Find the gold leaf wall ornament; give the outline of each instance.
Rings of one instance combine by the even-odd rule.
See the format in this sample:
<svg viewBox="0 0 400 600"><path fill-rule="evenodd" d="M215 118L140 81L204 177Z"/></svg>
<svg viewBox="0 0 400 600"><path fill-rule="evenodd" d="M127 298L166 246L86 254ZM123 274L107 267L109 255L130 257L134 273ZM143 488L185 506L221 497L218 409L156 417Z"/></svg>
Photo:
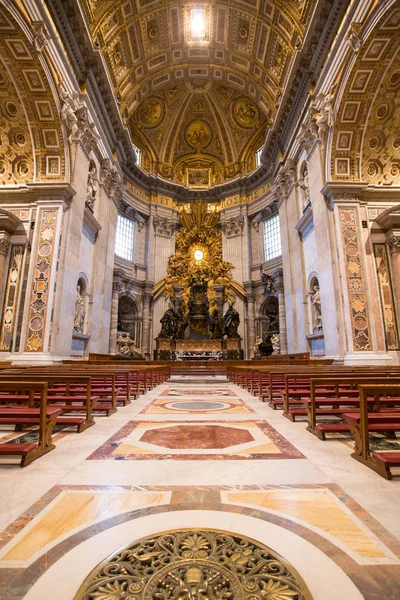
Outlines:
<svg viewBox="0 0 400 600"><path fill-rule="evenodd" d="M225 285L225 299L232 305L235 301L235 286L231 271L234 265L223 260L222 247L222 234L219 225L219 213L209 211L206 203L198 201L191 205L190 210L183 209L180 214L181 229L176 235L175 254L169 258L166 278L154 286L155 298L162 293L171 300L175 300L175 293L174 286L183 286L181 294L183 312L187 315L190 290L191 286L196 283L206 284L210 314L217 306L214 285Z"/></svg>
<svg viewBox="0 0 400 600"><path fill-rule="evenodd" d="M74 600L115 600L128 597L137 600L208 600L312 600L312 596L295 569L271 549L257 541L228 532L204 530L179 530L157 534L140 540L120 550L92 571L80 588Z"/></svg>

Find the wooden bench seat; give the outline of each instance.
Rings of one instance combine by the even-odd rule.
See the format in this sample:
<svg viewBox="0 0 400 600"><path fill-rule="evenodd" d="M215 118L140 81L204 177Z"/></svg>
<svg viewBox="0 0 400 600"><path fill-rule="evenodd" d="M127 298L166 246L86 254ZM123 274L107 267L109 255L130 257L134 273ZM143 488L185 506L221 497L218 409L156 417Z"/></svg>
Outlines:
<svg viewBox="0 0 400 600"><path fill-rule="evenodd" d="M84 413L85 417L82 421L82 414L72 415L68 414L69 425L76 425L78 434L82 432L86 429L94 425L93 413L93 409L97 402L97 396L92 396L91 389L91 378L87 376L71 374L72 373L62 374L59 371L56 376L53 372L49 373L47 369L38 374L36 368L31 371L24 371L14 370L12 375L3 371L0 374L0 382L13 381L19 376L21 380L18 384L17 391L24 392L24 378L29 376L31 380L39 381L45 379L48 384L47 392L46 396L48 405L61 407L60 420L63 413L68 412ZM85 393L78 396L74 396L68 395L69 385L79 385L84 388ZM28 403L31 407L38 401L37 397L25 394L25 403ZM16 396L10 395L8 402L15 402ZM0 402L5 402L4 393L0 394ZM109 407L102 407L102 411L107 411ZM75 402L75 405L70 403Z"/></svg>
<svg viewBox="0 0 400 600"><path fill-rule="evenodd" d="M326 405L338 408L343 407L343 413L353 412L353 409L349 410L349 407L360 408L360 398L322 398L318 396L318 387L323 383L318 377L311 379L311 392L309 400L303 399L308 411L308 421L307 430L315 435L322 440L326 440L326 433L336 433L346 431L343 427L343 423L329 423L329 428L322 422L318 427L318 417L317 408ZM373 373L366 378L364 375L347 378L338 377L338 382L353 384L359 391L359 387L364 384L375 383L383 386L390 381L394 383L400 383L400 378L390 377L389 371L385 377L381 373L377 375ZM389 405L396 404L398 397L390 397L386 395L382 397L382 404ZM375 403L373 396L365 399L367 408Z"/></svg>
<svg viewBox="0 0 400 600"><path fill-rule="evenodd" d="M39 425L38 443L8 443L0 444L0 456L21 456L20 467L26 466L34 460L56 448L52 441L52 432L58 418L62 411L57 407L52 407L47 405L47 382L31 381L28 380L23 383L24 388L28 393L28 398L33 393L40 394L39 404L38 408L26 406L4 405L0 407L0 424L11 424L15 426L17 430L24 426L35 424ZM21 388L21 382L8 382L0 381L0 394L18 392Z"/></svg>
<svg viewBox="0 0 400 600"><path fill-rule="evenodd" d="M400 467L400 452L372 452L371 458L375 463L376 465L380 465L378 472L384 476L388 479L392 479L391 468L396 467ZM382 474L384 470L384 475Z"/></svg>

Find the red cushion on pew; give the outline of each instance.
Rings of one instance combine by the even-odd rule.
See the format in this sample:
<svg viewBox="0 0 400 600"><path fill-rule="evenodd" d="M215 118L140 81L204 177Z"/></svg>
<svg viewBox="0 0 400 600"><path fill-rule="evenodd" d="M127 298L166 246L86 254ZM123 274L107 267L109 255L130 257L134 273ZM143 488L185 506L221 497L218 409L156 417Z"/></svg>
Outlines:
<svg viewBox="0 0 400 600"><path fill-rule="evenodd" d="M373 458L385 464L393 466L400 466L400 451L398 452L374 452L372 455Z"/></svg>
<svg viewBox="0 0 400 600"><path fill-rule="evenodd" d="M334 424L322 424L316 423L316 428L323 432L325 431L329 432L330 431L336 432L343 431L350 431L350 426L347 424L336 423Z"/></svg>
<svg viewBox="0 0 400 600"><path fill-rule="evenodd" d="M37 449L37 444L20 444L16 443L14 444L0 444L0 454L9 455L22 455L26 454L30 451Z"/></svg>
<svg viewBox="0 0 400 600"><path fill-rule="evenodd" d="M39 417L40 411L38 408L34 408L18 407L13 406L8 408L0 408L0 417L11 418L15 416L17 418L32 418ZM48 418L55 415L61 414L62 410L58 407L52 407L48 406L46 409L46 414Z"/></svg>

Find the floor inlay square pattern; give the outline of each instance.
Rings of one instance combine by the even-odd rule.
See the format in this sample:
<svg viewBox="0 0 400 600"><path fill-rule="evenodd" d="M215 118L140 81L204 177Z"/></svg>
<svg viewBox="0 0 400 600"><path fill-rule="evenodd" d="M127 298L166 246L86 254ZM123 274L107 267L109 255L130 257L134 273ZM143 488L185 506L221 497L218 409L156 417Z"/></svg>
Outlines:
<svg viewBox="0 0 400 600"><path fill-rule="evenodd" d="M224 460L269 459L297 459L305 457L270 425L264 421L234 421L230 422L180 421L160 422L130 421L115 434L104 444L88 457L88 460L139 460L154 459L201 460L220 459Z"/></svg>

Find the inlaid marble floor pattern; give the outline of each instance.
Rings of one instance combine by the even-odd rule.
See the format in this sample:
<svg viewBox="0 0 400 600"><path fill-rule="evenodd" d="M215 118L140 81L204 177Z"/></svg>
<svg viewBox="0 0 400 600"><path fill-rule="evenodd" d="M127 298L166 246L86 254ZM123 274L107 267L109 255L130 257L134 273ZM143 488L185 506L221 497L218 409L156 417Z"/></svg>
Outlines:
<svg viewBox="0 0 400 600"><path fill-rule="evenodd" d="M290 563L305 583L314 600L344 599L400 600L400 479L386 481L350 458L352 442L336 440L322 442L307 432L304 423L292 423L246 392L221 377L187 377L181 375L158 387L108 418L97 417L95 426L78 435L65 429L56 434L56 449L25 469L9 464L0 468L0 599L72 600L88 574L111 554L145 536L172 530L205 528L245 536L266 545ZM3 428L0 432L0 443L14 439L19 435ZM117 600L126 596L107 590L100 600ZM295 596L272 596L272 592L261 600L291 599Z"/></svg>

